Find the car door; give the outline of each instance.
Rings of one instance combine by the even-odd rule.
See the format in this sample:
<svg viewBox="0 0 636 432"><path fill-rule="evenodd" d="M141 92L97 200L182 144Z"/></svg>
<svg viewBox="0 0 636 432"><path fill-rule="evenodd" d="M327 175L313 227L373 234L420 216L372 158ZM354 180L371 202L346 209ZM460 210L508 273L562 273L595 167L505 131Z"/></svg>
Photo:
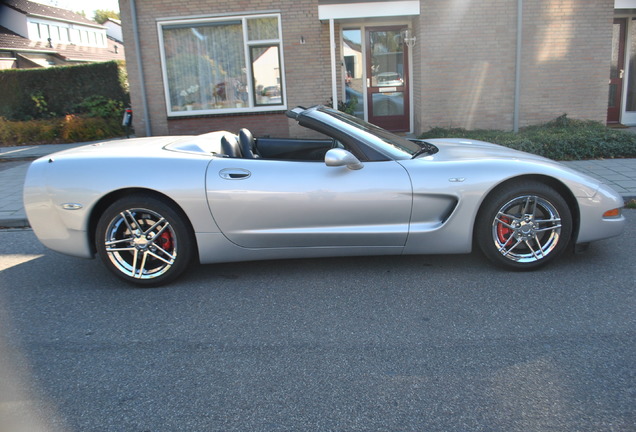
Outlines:
<svg viewBox="0 0 636 432"><path fill-rule="evenodd" d="M212 216L225 236L236 245L250 248L404 246L407 236L412 204L412 189L409 177L403 167L394 161L366 162L361 170L351 170L346 167L327 167L324 162L306 162L254 159L241 159L219 158L210 162L206 176L206 191Z"/></svg>

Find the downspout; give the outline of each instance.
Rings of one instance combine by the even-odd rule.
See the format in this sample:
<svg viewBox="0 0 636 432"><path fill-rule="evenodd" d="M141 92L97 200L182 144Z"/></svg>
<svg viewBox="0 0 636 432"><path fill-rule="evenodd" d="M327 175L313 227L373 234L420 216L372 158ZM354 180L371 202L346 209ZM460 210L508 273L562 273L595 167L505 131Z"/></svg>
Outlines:
<svg viewBox="0 0 636 432"><path fill-rule="evenodd" d="M521 72L522 50L522 35L523 17L522 13L523 9L523 0L517 0L517 25L516 58L515 83L514 98L513 125L513 130L516 134L519 130L519 122L520 112L519 114L520 98Z"/></svg>
<svg viewBox="0 0 636 432"><path fill-rule="evenodd" d="M331 18L329 19L330 33L330 39L331 61L332 89L332 96L333 108L336 109L338 108L337 80L336 55L335 32L334 20L335 19Z"/></svg>
<svg viewBox="0 0 636 432"><path fill-rule="evenodd" d="M145 126L145 132L146 136L152 136L149 113L148 112L148 103L146 94L144 77L142 60L139 37L139 32L135 0L130 0L131 14L132 26L135 46L136 54L137 52L139 80L141 91L142 107Z"/></svg>

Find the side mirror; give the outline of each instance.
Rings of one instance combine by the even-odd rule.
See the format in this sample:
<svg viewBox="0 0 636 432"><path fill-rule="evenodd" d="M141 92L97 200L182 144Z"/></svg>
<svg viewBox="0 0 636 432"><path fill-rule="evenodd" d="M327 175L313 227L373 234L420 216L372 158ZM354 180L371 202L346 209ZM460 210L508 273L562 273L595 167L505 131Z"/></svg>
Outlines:
<svg viewBox="0 0 636 432"><path fill-rule="evenodd" d="M359 170L364 166L353 154L346 150L338 148L328 150L325 156L325 163L327 166L336 167L345 166L352 170Z"/></svg>

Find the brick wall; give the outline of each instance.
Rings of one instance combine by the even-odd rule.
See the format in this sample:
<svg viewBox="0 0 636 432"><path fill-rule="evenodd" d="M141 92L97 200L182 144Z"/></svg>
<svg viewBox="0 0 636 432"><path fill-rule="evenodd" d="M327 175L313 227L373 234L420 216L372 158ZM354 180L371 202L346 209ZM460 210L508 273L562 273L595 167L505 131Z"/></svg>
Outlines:
<svg viewBox="0 0 636 432"><path fill-rule="evenodd" d="M421 83L416 83L414 96L421 108L416 114L419 130L425 130L435 126L448 126L468 128L512 128L515 64L516 1L507 0L493 0L474 2L449 2L445 0L427 0L422 2L416 49L416 71L419 70Z"/></svg>
<svg viewBox="0 0 636 432"><path fill-rule="evenodd" d="M553 119L567 112L569 117L605 121L607 113L608 85L612 38L613 0L582 1L578 0L536 0L524 2L523 67L521 77L522 82L520 103L521 107L520 125L531 125Z"/></svg>
<svg viewBox="0 0 636 432"><path fill-rule="evenodd" d="M195 135L217 130L226 130L235 133L240 129L246 127L257 137L267 135L274 137L287 137L289 133L287 118L283 112L266 114L262 113L257 114L227 115L209 116L185 118L178 118L169 120L170 134L175 135Z"/></svg>
<svg viewBox="0 0 636 432"><path fill-rule="evenodd" d="M242 114L234 117L222 116L209 116L186 118L168 118L166 108L160 57L157 19L165 19L226 14L254 14L262 12L281 12L282 32L287 104L291 108L300 105L308 106L327 102L330 88L329 37L328 26L318 20L318 0L301 0L290 2L263 0L220 2L205 0L193 0L177 3L165 0L138 0L136 3L142 56L152 135L201 133L218 128L231 130L247 126L259 129L258 133L281 136L302 135L301 129L289 131L295 123L286 118L283 111L279 114ZM120 7L125 38L128 42L127 64L131 88L131 99L135 113L134 124L137 135L145 136L145 125L143 121L139 73L133 42L131 14L129 0L120 0ZM301 45L301 36L305 43Z"/></svg>
<svg viewBox="0 0 636 432"><path fill-rule="evenodd" d="M517 1L493 0L474 2L451 3L446 0L426 0L422 2L415 58L417 75L421 77L421 83L415 82L416 124L418 130L426 130L432 126L513 129L514 87L516 64ZM580 0L533 0L524 2L523 19L521 86L520 101L520 126L546 122L566 112L570 117L605 121L606 116L613 7L613 0L584 1Z"/></svg>
<svg viewBox="0 0 636 432"><path fill-rule="evenodd" d="M437 126L512 129L513 122L517 24L517 2L513 0L455 1L441 0L421 0L420 16L411 20L417 39L416 45L412 50L414 75L411 80L414 94L411 104L415 114L415 133ZM154 135L206 132L218 128L232 130L252 124L256 134L304 136L305 132L282 114L255 114L232 116L214 116L169 119L166 112L157 29L157 19L222 14L248 14L277 11L281 13L287 106L326 104L331 96L331 77L329 24L318 20L318 0L277 1L269 0L242 0L231 2L192 0L177 4L167 0L138 0L136 4L141 38L141 49L152 130ZM607 106L607 84L611 51L613 0L533 0L524 2L523 21L523 54L521 74L520 126L548 121L566 112L571 117L605 121ZM131 28L129 0L119 0L127 47L126 51L136 132L142 137L145 127L141 110L140 84Z"/></svg>

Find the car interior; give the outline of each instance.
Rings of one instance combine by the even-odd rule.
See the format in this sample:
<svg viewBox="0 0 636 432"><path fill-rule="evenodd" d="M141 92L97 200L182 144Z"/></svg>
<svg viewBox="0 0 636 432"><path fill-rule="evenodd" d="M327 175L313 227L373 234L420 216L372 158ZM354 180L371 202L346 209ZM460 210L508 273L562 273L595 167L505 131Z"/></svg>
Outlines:
<svg viewBox="0 0 636 432"><path fill-rule="evenodd" d="M278 138L264 137L256 139L248 129L242 128L237 135L226 133L221 138L221 150L223 155L232 158L239 158L254 159L259 158L276 160L305 161L324 161L325 155L329 149L337 147L343 148L343 145L333 139L308 139Z"/></svg>

